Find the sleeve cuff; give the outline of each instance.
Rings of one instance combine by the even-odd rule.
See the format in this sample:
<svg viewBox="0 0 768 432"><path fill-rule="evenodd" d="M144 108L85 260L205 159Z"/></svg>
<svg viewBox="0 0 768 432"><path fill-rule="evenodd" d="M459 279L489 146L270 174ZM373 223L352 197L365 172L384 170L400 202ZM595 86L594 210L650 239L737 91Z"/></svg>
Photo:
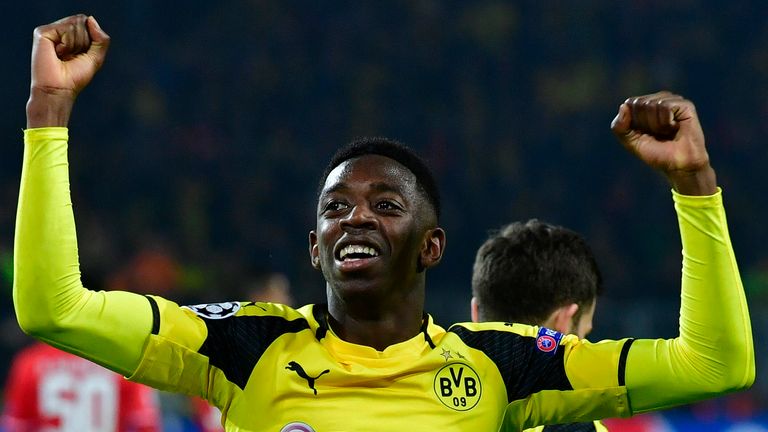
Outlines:
<svg viewBox="0 0 768 432"><path fill-rule="evenodd" d="M24 129L24 142L29 143L47 140L68 140L68 128L64 127L46 127L42 128Z"/></svg>
<svg viewBox="0 0 768 432"><path fill-rule="evenodd" d="M698 208L718 207L722 206L722 189L718 186L716 192L712 195L696 196L684 195L679 193L673 189L671 190L674 202L678 205L682 205L687 207Z"/></svg>

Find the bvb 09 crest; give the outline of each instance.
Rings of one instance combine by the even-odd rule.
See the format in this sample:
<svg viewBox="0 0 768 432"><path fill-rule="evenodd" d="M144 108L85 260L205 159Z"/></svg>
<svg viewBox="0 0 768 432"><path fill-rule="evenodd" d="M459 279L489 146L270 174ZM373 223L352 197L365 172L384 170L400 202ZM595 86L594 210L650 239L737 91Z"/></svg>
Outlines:
<svg viewBox="0 0 768 432"><path fill-rule="evenodd" d="M466 411L475 407L480 399L482 391L482 386L478 375L471 367L463 363L450 363L443 366L437 373L433 385L434 391L436 395L445 406L458 411Z"/></svg>

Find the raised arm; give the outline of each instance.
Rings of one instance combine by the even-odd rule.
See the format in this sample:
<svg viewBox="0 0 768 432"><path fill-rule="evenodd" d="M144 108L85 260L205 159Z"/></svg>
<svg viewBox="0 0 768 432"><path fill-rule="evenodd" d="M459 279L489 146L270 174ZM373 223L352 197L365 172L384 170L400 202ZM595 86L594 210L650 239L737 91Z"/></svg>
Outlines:
<svg viewBox="0 0 768 432"><path fill-rule="evenodd" d="M124 292L96 292L84 289L80 276L75 226L69 189L67 150L67 125L76 96L90 81L103 63L110 39L93 18L78 14L35 29L31 64L32 68L30 97L27 106L27 126L15 239L13 296L18 321L24 331L55 346L90 359L127 376L136 369L153 322L149 300L143 296Z"/></svg>
<svg viewBox="0 0 768 432"><path fill-rule="evenodd" d="M749 387L754 381L754 353L750 322L744 292L730 241L721 194L706 150L704 137L694 105L682 97L665 92L627 99L612 124L612 130L622 144L644 162L663 173L671 183L680 227L683 252L682 284L679 337L671 340L637 340L630 347L626 363L626 384L631 410L635 413L677 405Z"/></svg>

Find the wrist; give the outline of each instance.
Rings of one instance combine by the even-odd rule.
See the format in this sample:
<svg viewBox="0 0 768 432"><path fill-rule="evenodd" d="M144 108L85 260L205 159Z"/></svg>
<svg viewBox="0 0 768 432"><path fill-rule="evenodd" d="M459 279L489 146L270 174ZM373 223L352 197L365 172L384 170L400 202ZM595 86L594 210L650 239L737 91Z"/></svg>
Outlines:
<svg viewBox="0 0 768 432"><path fill-rule="evenodd" d="M674 190L680 194L691 196L699 196L712 195L717 192L717 184L715 171L709 164L706 167L692 172L676 172L668 173L667 176Z"/></svg>
<svg viewBox="0 0 768 432"><path fill-rule="evenodd" d="M27 125L26 129L46 127L67 127L74 103L75 97L74 93L64 92L52 92L33 87L30 91L30 96L26 106Z"/></svg>

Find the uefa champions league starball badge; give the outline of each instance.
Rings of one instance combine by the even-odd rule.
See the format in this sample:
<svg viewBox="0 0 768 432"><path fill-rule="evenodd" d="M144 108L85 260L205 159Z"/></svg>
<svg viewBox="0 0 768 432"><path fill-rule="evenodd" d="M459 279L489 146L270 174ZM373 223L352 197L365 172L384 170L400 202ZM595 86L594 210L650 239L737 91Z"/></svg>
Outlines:
<svg viewBox="0 0 768 432"><path fill-rule="evenodd" d="M189 309L199 316L209 319L223 319L235 315L239 311L241 307L239 302L225 302L221 303L201 304L183 307Z"/></svg>

